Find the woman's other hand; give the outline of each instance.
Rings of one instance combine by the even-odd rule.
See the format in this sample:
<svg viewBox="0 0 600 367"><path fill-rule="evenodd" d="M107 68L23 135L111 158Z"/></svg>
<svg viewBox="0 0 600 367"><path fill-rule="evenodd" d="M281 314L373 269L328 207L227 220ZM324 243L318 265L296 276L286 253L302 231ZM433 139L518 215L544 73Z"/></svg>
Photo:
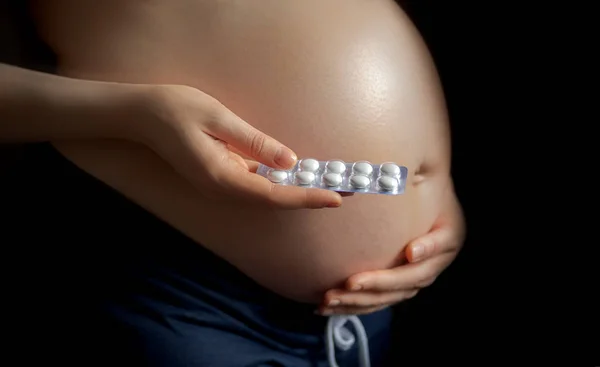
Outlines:
<svg viewBox="0 0 600 367"><path fill-rule="evenodd" d="M413 297L422 289L432 284L436 279L454 260L462 247L465 237L465 222L461 207L455 194L453 186L451 184L447 193L445 206L431 230L426 234L410 242L399 258L409 260L405 264L389 269L366 272L354 275L346 281L346 289L334 289L327 292L324 301L319 310L321 314L364 314L371 313Z"/></svg>

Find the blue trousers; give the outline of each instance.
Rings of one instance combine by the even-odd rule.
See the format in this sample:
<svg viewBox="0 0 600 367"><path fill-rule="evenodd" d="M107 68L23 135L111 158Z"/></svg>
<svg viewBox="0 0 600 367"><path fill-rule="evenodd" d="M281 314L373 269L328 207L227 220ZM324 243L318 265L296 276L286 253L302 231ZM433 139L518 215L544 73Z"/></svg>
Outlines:
<svg viewBox="0 0 600 367"><path fill-rule="evenodd" d="M160 367L193 367L197 366L236 367L262 366L301 367L327 366L324 339L327 318L313 314L315 307L286 300L258 286L229 265L195 245L167 260L163 255L159 263L145 263L134 271L130 267L127 276L118 276L117 283L127 279L128 285L126 289L121 285L103 300L105 306L100 310L106 321L107 335L113 335L110 342L116 364L127 355L129 364ZM369 337L372 366L382 366L388 343L392 311L385 310L360 318ZM358 366L359 357L356 344L351 350L336 352L338 364L342 366Z"/></svg>

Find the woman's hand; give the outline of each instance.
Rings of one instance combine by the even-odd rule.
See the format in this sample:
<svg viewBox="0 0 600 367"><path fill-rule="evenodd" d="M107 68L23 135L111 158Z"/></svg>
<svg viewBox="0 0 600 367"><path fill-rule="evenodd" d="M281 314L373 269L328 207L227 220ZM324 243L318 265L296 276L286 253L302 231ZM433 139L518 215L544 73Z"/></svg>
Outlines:
<svg viewBox="0 0 600 367"><path fill-rule="evenodd" d="M276 185L255 173L259 162L282 169L291 168L296 162L296 155L281 143L252 127L212 97L192 87L171 85L149 85L94 81L47 74L0 63L0 143L23 143L44 141L94 139L126 139L147 145L197 188L201 194L215 200L253 201L272 207L290 209L336 207L341 206L341 195L332 191ZM243 160L242 155L249 157L254 161Z"/></svg>
<svg viewBox="0 0 600 367"><path fill-rule="evenodd" d="M448 191L446 206L436 221L430 232L423 236L411 241L400 258L409 260L407 264L390 269L367 272L354 275L347 280L346 289L336 289L326 292L324 303L319 309L320 313L325 315L336 314L364 314L371 313L415 296L419 290L432 284L435 280L453 261L461 249L465 236L465 223L461 207L451 186Z"/></svg>
<svg viewBox="0 0 600 367"><path fill-rule="evenodd" d="M277 185L255 173L259 162L271 167L286 169L293 167L297 159L294 152L279 142L256 129L244 121L212 97L192 87L170 85L145 87L148 91L140 101L144 113L130 131L130 138L144 143L157 153L185 178L198 188L201 194L216 200L244 200L283 209L337 207L341 205L341 195L332 191ZM244 157L252 158L247 161Z"/></svg>

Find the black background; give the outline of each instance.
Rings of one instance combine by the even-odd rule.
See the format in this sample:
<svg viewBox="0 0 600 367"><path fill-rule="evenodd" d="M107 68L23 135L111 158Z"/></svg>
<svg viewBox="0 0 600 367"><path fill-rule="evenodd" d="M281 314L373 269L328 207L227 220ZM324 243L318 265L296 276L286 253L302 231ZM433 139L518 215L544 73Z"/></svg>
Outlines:
<svg viewBox="0 0 600 367"><path fill-rule="evenodd" d="M457 193L465 213L467 224L467 237L463 249L456 260L437 280L432 286L424 290L414 299L397 307L395 331L397 351L392 366L421 366L439 363L474 363L481 364L512 358L525 351L515 347L521 337L509 328L515 321L506 300L515 296L512 287L495 282L495 278L503 276L492 272L498 262L507 263L511 243L506 238L518 230L513 226L499 234L492 225L498 221L506 222L498 203L502 201L504 188L493 177L494 164L502 158L494 148L503 133L496 128L503 125L508 131L508 125L503 119L503 115L510 112L508 103L499 108L497 79L501 78L502 61L499 56L499 28L494 28L498 14L490 3L481 4L447 1L420 0L401 2L422 34L436 63L444 89L449 111L452 134L452 171Z"/></svg>

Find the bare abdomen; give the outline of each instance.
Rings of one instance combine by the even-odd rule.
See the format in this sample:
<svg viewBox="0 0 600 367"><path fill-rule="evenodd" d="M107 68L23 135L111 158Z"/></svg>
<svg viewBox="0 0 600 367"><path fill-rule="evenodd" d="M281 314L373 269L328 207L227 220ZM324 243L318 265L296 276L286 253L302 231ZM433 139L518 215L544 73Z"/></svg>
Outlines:
<svg viewBox="0 0 600 367"><path fill-rule="evenodd" d="M338 285L353 273L392 266L408 241L429 229L439 209L438 204L449 174L449 147L445 106L436 74L427 51L407 18L392 1L333 0L262 1L169 2L131 2L123 11L105 2L82 6L75 1L61 14L59 5L42 15L42 32L61 57L61 72L67 75L119 81L192 85L210 94L248 122L293 148L302 157L345 160L394 161L410 168L406 193L399 197L360 195L345 199L341 209L276 211L245 207L217 206L207 201L152 153L141 146L120 142L74 142L57 146L72 161L224 258L269 289L299 301L318 302L324 291ZM83 11L88 19L80 24Z"/></svg>

